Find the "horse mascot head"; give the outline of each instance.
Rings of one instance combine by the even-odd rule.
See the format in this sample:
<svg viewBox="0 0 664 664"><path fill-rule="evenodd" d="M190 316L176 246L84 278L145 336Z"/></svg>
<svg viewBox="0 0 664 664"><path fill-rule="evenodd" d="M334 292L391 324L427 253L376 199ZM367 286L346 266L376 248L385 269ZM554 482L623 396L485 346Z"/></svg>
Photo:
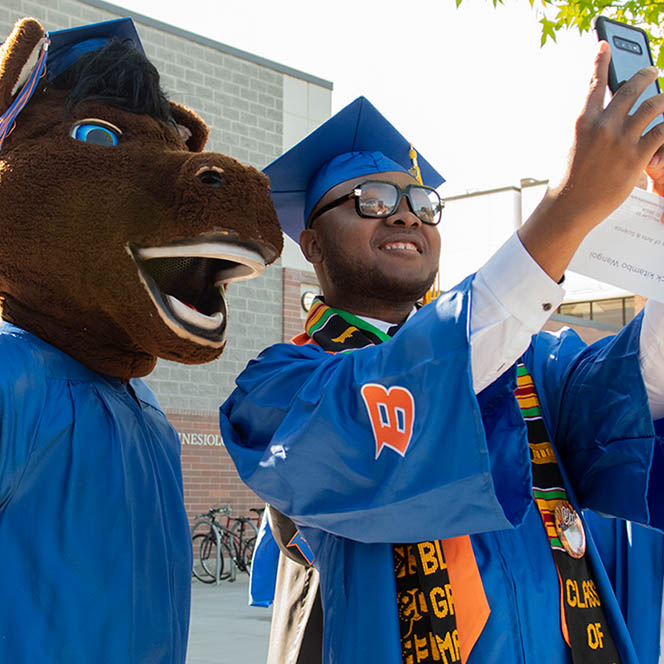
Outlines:
<svg viewBox="0 0 664 664"><path fill-rule="evenodd" d="M0 49L0 295L1 319L28 330L97 372L124 379L149 374L158 357L186 363L203 363L218 357L224 348L228 312L224 294L227 283L256 276L281 253L282 238L265 175L225 155L203 151L208 134L207 126L191 111L168 100L160 88L158 72L145 57L131 20L123 19L46 34L38 21L28 18L19 22Z"/></svg>

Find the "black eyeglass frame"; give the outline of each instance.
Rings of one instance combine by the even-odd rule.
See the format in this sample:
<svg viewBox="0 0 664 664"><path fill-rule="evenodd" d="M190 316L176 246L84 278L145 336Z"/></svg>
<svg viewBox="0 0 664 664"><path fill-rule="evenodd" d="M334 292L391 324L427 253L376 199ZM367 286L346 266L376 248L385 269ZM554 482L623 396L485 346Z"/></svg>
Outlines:
<svg viewBox="0 0 664 664"><path fill-rule="evenodd" d="M398 208L403 197L406 196L411 212L427 225L435 226L439 224L442 216L442 211L445 206L445 202L434 188L418 184L410 184L403 188L393 182L382 180L368 180L358 184L353 187L352 191L332 201L321 208L312 215L308 221L306 228L310 228L315 220L324 213L342 204L351 199L355 200L355 209L358 216L365 218L385 218L391 216ZM398 196L394 205L388 213L377 215L370 215L361 211L359 201L362 187L369 184L388 184L396 188L398 192ZM437 207L437 219L433 222L424 220L415 212L413 200L410 195L411 189L422 189L433 192L438 199L439 203Z"/></svg>

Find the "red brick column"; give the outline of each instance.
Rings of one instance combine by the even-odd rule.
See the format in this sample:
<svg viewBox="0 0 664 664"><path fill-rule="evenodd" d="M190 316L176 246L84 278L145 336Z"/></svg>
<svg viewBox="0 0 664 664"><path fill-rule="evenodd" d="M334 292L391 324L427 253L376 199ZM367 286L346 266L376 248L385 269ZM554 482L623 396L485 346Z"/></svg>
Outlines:
<svg viewBox="0 0 664 664"><path fill-rule="evenodd" d="M283 268L283 340L287 341L304 331L304 323L306 316L303 312L301 300L302 296L303 284L307 285L307 288L312 287L314 291L318 294L318 282L315 273L312 271L298 270L290 268Z"/></svg>

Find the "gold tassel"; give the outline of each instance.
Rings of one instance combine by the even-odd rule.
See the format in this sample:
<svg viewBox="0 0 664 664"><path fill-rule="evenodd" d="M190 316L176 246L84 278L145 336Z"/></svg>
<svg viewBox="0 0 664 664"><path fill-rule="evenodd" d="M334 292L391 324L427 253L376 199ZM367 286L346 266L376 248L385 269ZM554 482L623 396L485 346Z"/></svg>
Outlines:
<svg viewBox="0 0 664 664"><path fill-rule="evenodd" d="M440 275L438 271L431 287L423 297L422 301L424 305L428 304L441 295L442 292L440 288ZM408 172L416 179L419 184L423 184L421 173L417 159L417 153L413 145L410 143L409 158L411 162L411 167Z"/></svg>
<svg viewBox="0 0 664 664"><path fill-rule="evenodd" d="M409 154L409 158L411 162L411 167L408 172L416 179L419 184L423 184L421 173L418 163L417 158L417 153L413 145L410 144Z"/></svg>

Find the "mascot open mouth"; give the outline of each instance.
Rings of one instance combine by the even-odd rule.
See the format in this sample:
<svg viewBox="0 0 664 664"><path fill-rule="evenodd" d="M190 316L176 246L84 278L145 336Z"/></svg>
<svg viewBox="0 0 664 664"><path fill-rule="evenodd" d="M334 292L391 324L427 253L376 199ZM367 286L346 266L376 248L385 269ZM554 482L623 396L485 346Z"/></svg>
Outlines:
<svg viewBox="0 0 664 664"><path fill-rule="evenodd" d="M139 274L161 317L168 327L180 337L208 346L221 347L224 343L228 312L225 295L225 286L230 282L250 279L261 274L265 266L265 261L260 252L252 247L226 240L207 239L164 246L141 248L130 247L129 251L138 267Z"/></svg>

